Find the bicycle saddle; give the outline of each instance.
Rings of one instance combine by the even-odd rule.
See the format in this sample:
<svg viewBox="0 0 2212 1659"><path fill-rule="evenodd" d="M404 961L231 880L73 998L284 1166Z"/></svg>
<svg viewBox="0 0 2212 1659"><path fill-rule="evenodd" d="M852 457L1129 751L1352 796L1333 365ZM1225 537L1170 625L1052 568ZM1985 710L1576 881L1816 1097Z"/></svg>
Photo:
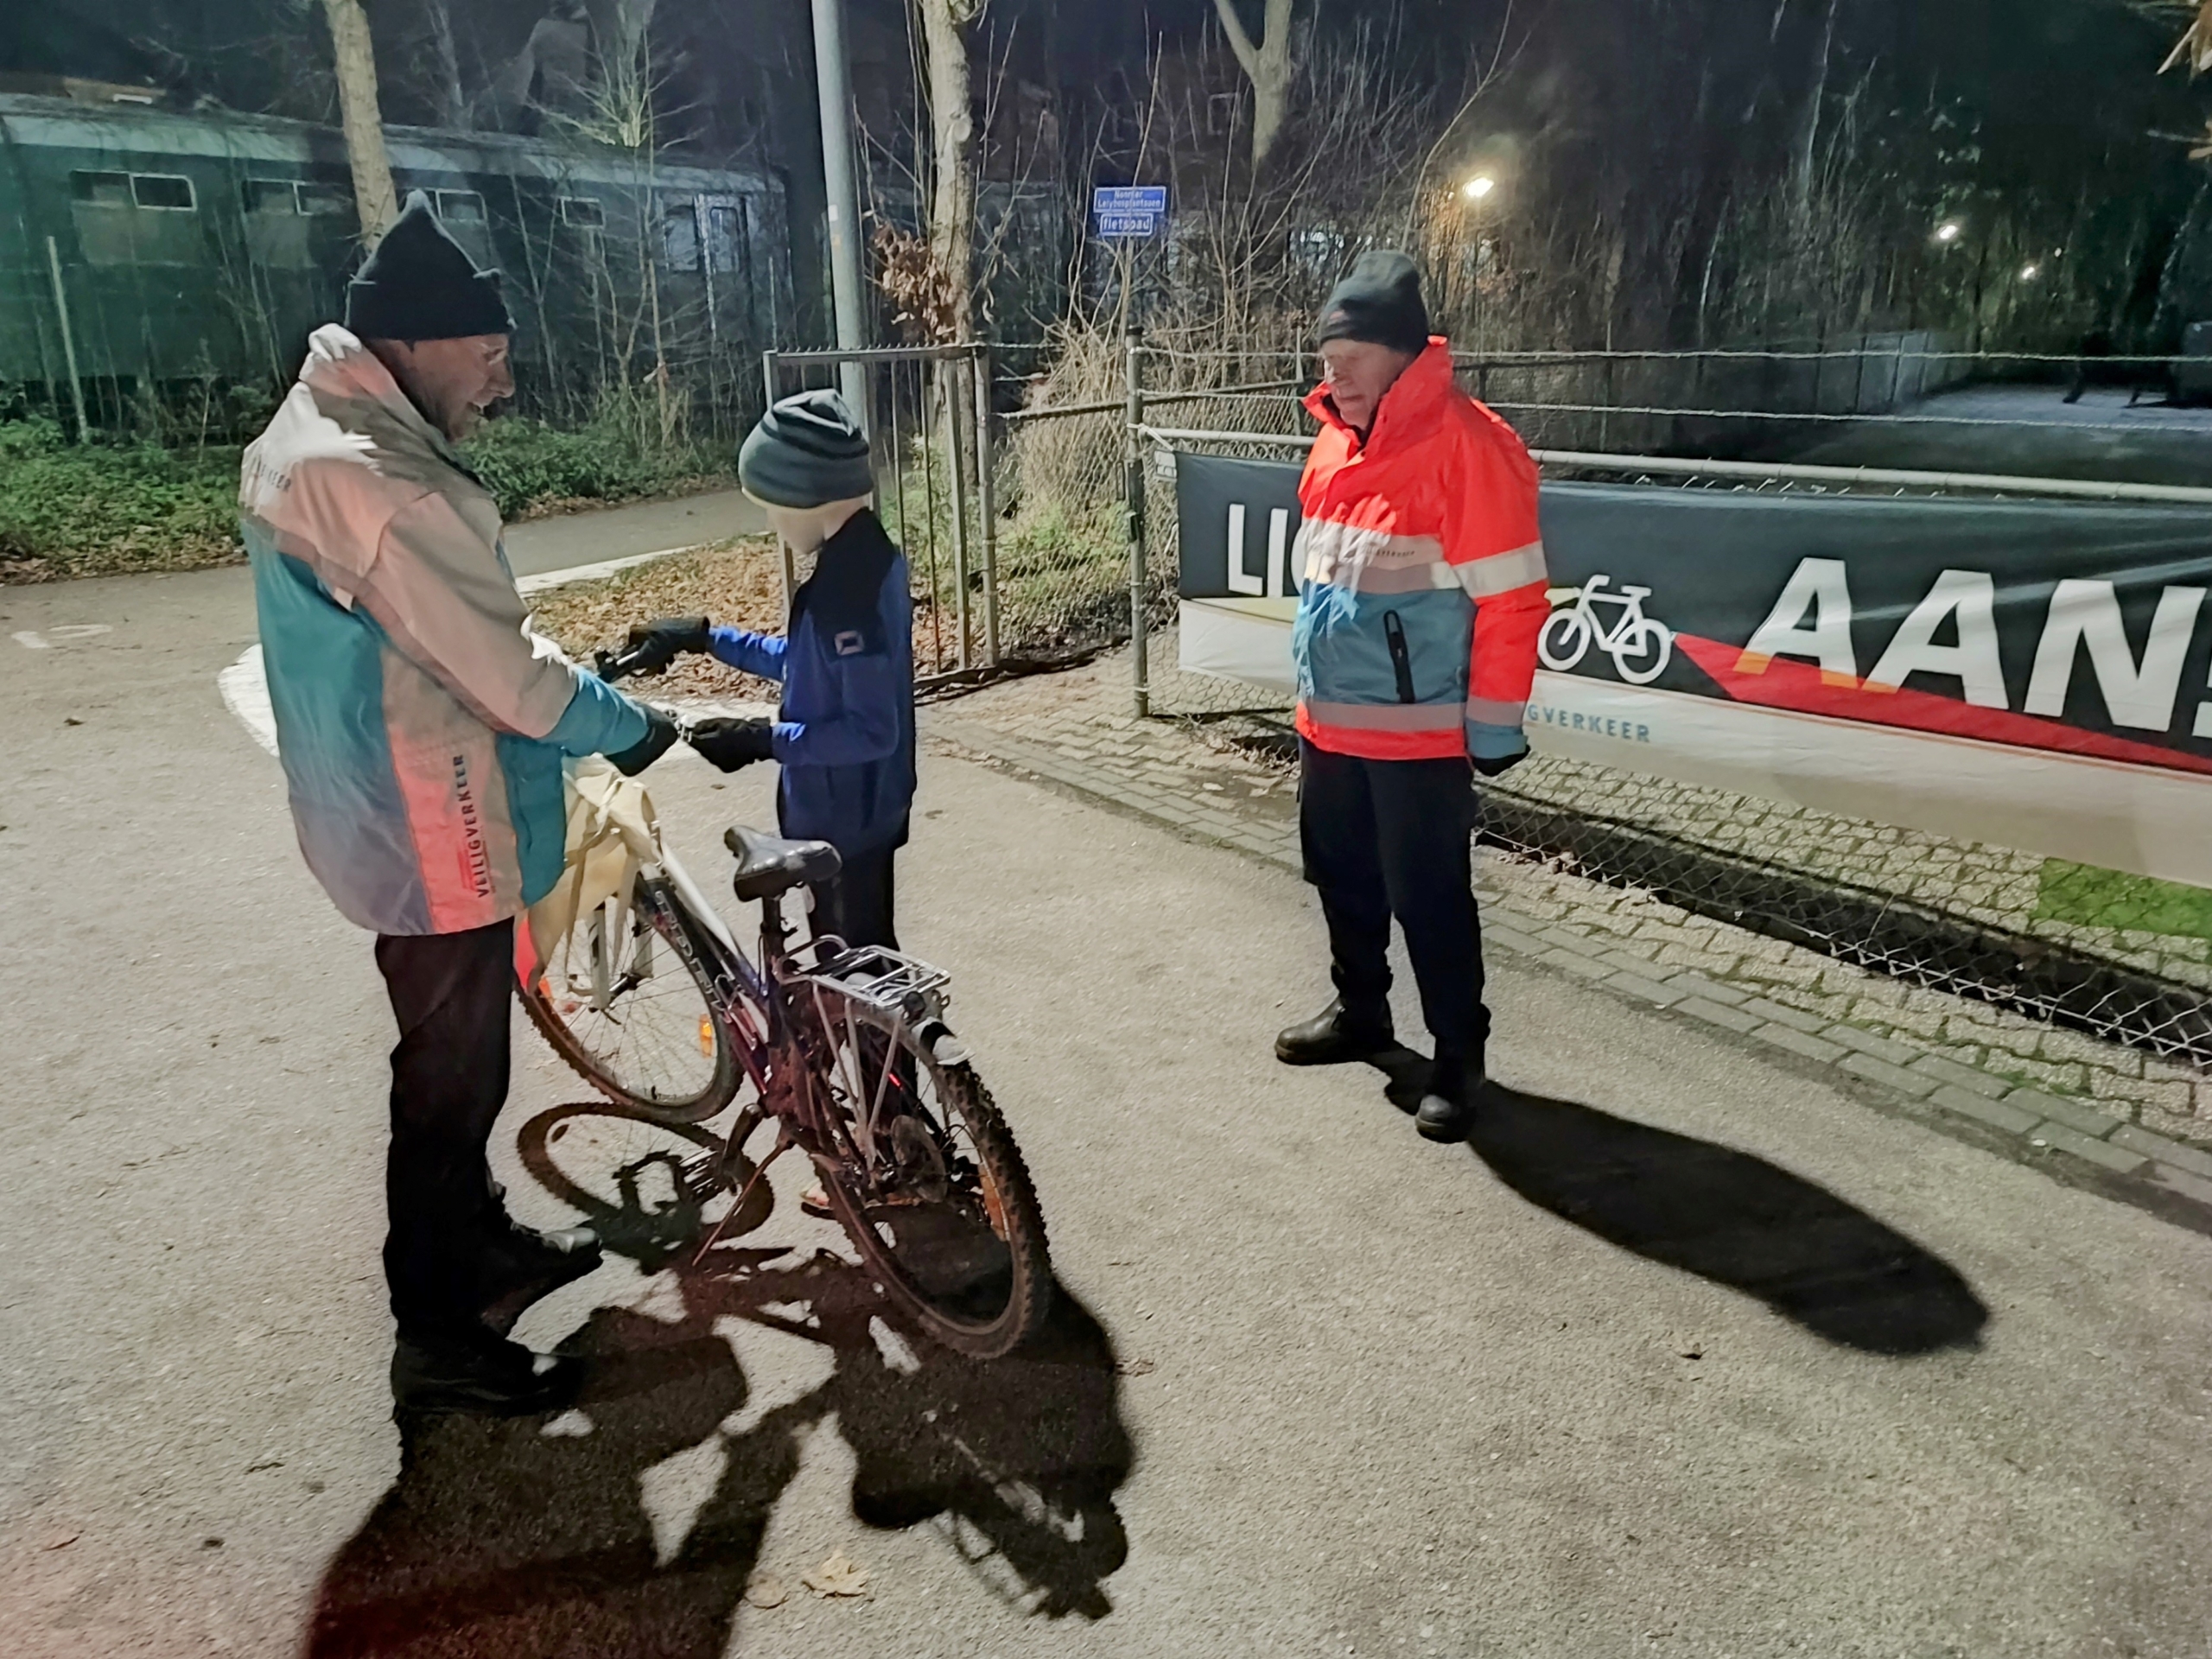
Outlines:
<svg viewBox="0 0 2212 1659"><path fill-rule="evenodd" d="M785 840L741 825L728 830L724 842L737 860L733 887L739 900L750 901L776 896L803 884L813 884L835 879L842 864L837 850L826 842Z"/></svg>

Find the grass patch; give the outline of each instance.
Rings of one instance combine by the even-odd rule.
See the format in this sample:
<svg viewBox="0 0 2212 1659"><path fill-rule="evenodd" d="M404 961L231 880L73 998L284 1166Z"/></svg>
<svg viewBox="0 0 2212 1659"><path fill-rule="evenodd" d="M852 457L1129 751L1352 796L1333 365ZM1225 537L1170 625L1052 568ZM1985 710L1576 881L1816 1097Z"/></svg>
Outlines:
<svg viewBox="0 0 2212 1659"><path fill-rule="evenodd" d="M2036 919L2179 938L2212 939L2212 891L2050 858L2042 867Z"/></svg>
<svg viewBox="0 0 2212 1659"><path fill-rule="evenodd" d="M145 569L183 569L229 562L240 556L236 524L240 449L232 446L170 451L149 445L71 445L51 421L35 419L0 423L0 581L35 581Z"/></svg>
<svg viewBox="0 0 2212 1659"><path fill-rule="evenodd" d="M237 524L240 445L164 448L149 443L71 443L54 421L34 418L0 423L0 582L27 582L132 572L182 570L236 562L244 556ZM469 463L493 491L502 515L511 521L564 510L729 486L728 458L684 441L662 444L652 429L612 411L580 430L562 431L520 416L491 422L465 449Z"/></svg>

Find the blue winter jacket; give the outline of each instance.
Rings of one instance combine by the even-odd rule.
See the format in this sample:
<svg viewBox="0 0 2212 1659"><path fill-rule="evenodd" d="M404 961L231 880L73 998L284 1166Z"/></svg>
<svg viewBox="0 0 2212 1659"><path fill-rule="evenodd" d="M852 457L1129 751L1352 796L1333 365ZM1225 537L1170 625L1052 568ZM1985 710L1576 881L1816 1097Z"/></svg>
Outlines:
<svg viewBox="0 0 2212 1659"><path fill-rule="evenodd" d="M822 547L816 571L794 595L786 638L723 626L711 630L710 650L720 661L785 687L772 746L781 769L779 804L781 830L788 836L826 840L849 855L904 843L916 780L911 604L907 563L872 512L861 510Z"/></svg>

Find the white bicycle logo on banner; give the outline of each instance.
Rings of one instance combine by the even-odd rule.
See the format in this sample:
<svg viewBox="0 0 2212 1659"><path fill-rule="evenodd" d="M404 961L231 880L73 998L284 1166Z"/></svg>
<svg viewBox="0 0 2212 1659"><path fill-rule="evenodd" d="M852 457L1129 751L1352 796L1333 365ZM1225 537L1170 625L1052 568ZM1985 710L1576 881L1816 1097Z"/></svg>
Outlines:
<svg viewBox="0 0 2212 1659"><path fill-rule="evenodd" d="M1666 626L1643 614L1643 601L1653 590L1628 585L1616 593L1601 592L1611 580L1608 575L1593 575L1581 588L1555 592L1555 602L1573 598L1573 608L1554 611L1539 634L1539 654L1545 666L1555 671L1569 671L1580 663L1593 644L1611 656L1621 678L1630 684L1646 685L1657 678L1670 661L1675 636ZM1601 605L1618 607L1621 613L1609 629L1597 608Z"/></svg>

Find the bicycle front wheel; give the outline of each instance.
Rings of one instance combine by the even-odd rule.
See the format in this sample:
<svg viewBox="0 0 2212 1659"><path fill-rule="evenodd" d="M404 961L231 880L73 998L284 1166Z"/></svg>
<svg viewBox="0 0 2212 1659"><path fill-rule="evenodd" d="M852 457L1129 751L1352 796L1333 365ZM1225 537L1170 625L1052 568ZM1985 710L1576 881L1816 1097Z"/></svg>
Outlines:
<svg viewBox="0 0 2212 1659"><path fill-rule="evenodd" d="M816 980L795 991L812 1028L814 1082L844 1154L823 1181L830 1205L880 1287L944 1346L976 1358L997 1358L1013 1351L1040 1325L1049 1307L1052 1282L1044 1219L1026 1164L1002 1116L972 1065L939 1062L905 1024Z"/></svg>
<svg viewBox="0 0 2212 1659"><path fill-rule="evenodd" d="M742 1077L730 1033L717 1016L709 974L677 900L664 883L640 876L628 890L580 917L521 991L524 1006L541 1033L563 1059L610 1099L668 1122L693 1123L713 1118L734 1100Z"/></svg>
<svg viewBox="0 0 2212 1659"><path fill-rule="evenodd" d="M593 1103L552 1108L526 1122L518 1137L518 1153L524 1167L546 1192L576 1211L610 1249L653 1268L694 1244L710 1225L734 1238L765 1224L774 1205L773 1192L740 1148L707 1128L671 1122L631 1108Z"/></svg>

